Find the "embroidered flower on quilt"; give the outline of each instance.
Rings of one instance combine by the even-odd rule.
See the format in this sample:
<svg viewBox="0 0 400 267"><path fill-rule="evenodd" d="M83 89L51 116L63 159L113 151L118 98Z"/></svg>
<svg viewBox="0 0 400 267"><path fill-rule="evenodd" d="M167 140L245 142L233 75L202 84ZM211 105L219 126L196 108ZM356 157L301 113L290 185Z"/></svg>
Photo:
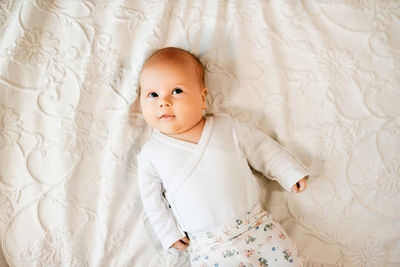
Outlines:
<svg viewBox="0 0 400 267"><path fill-rule="evenodd" d="M2 105L0 108L0 149L1 149L7 146L12 146L20 137L21 131L21 127L22 123L19 119L19 115L13 112L13 110Z"/></svg>
<svg viewBox="0 0 400 267"><path fill-rule="evenodd" d="M388 29L389 28L393 27L393 22L398 20L397 15L395 10L399 9L400 3L398 0L382 0L380 1L374 1L375 5L374 6L375 10L374 11L374 16L372 20L372 25L375 29L383 31Z"/></svg>
<svg viewBox="0 0 400 267"><path fill-rule="evenodd" d="M383 192L385 194L393 196L397 195L400 191L400 167L399 160L393 160L389 162L384 164L384 167L382 167L377 171L378 176L376 180L376 183L379 191Z"/></svg>
<svg viewBox="0 0 400 267"><path fill-rule="evenodd" d="M342 253L344 257L344 261L350 265L348 266L362 266L367 267L380 266L384 265L385 261L386 255L383 245L377 240L372 239L370 236L365 239L361 240L350 243L346 247L342 249Z"/></svg>
<svg viewBox="0 0 400 267"><path fill-rule="evenodd" d="M57 229L52 232L48 232L43 239L39 242L37 246L40 251L40 255L37 261L43 266L50 266L63 263L63 258L69 258L70 256L66 250L68 243L71 239L72 233L69 231L64 231Z"/></svg>
<svg viewBox="0 0 400 267"><path fill-rule="evenodd" d="M21 255L23 260L34 262L36 267L68 266L72 266L83 267L88 266L86 261L77 257L73 255L71 247L72 239L72 232L67 230L56 229L46 233L44 237L36 243L36 247L33 252L29 251L30 250L24 251Z"/></svg>
<svg viewBox="0 0 400 267"><path fill-rule="evenodd" d="M24 31L24 36L17 39L16 44L16 48L11 53L14 60L23 64L27 64L35 66L48 63L58 52L57 49L59 41L53 37L52 33L47 31L41 32L36 29Z"/></svg>
<svg viewBox="0 0 400 267"><path fill-rule="evenodd" d="M348 129L338 124L326 123L320 127L315 130L313 134L314 146L313 148L316 154L318 154L321 159L328 159L337 157L342 155L346 155L350 151L352 140L351 134Z"/></svg>
<svg viewBox="0 0 400 267"><path fill-rule="evenodd" d="M93 153L101 151L103 147L107 140L108 132L105 127L103 121L93 118L93 115L89 113L78 112L75 117L75 121L70 118L63 118L62 123L63 128L59 132L57 136L58 137L59 145L64 149L71 153L80 154L85 153L83 152Z"/></svg>
<svg viewBox="0 0 400 267"><path fill-rule="evenodd" d="M324 51L319 54L317 61L318 68L322 75L327 81L330 86L339 86L347 82L349 82L356 68L357 61L353 57L348 51L337 48L332 48Z"/></svg>
<svg viewBox="0 0 400 267"><path fill-rule="evenodd" d="M119 63L115 55L117 53L109 48L107 48L98 51L90 56L85 63L86 67L86 71L84 79L83 88L83 92L88 94L92 92L92 89L97 89L112 86L116 84L121 80L122 74L122 68Z"/></svg>

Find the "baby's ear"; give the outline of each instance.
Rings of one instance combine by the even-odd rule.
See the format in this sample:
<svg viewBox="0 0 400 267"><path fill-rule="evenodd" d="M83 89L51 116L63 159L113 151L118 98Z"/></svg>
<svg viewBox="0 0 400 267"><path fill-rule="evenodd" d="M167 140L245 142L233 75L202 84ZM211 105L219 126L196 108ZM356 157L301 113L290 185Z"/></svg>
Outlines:
<svg viewBox="0 0 400 267"><path fill-rule="evenodd" d="M204 96L206 96L208 92L207 88L204 88L202 92Z"/></svg>

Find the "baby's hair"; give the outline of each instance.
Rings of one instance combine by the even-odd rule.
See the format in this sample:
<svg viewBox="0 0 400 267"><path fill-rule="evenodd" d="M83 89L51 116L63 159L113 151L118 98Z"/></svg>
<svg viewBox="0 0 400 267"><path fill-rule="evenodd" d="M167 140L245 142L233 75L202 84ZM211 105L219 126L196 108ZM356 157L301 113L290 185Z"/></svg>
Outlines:
<svg viewBox="0 0 400 267"><path fill-rule="evenodd" d="M165 61L163 60L180 62L186 60L188 55L193 63L194 63L195 71L200 81L203 89L204 87L204 68L201 62L198 57L186 50L180 48L174 47L167 47L160 49L153 53L145 62L142 69L143 70L146 66L156 62Z"/></svg>

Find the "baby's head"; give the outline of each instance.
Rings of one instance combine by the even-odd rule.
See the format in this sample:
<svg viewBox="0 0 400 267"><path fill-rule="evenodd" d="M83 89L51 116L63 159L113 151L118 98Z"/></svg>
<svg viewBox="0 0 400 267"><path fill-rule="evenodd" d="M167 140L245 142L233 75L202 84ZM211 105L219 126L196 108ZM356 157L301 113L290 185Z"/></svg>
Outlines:
<svg viewBox="0 0 400 267"><path fill-rule="evenodd" d="M173 135L185 132L193 127L203 119L203 111L206 106L206 98L207 90L204 85L204 71L201 62L192 54L180 48L168 47L159 50L149 57L144 64L139 77L140 81L140 102L144 118L149 125L168 135Z"/></svg>

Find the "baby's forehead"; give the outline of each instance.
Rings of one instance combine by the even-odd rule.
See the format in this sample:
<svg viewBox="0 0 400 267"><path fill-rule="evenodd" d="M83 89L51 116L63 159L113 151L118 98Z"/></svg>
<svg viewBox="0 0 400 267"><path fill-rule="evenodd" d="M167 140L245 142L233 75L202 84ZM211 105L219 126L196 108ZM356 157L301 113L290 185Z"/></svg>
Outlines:
<svg viewBox="0 0 400 267"><path fill-rule="evenodd" d="M160 52L153 54L144 64L143 68L150 68L154 66L165 66L167 67L171 65L182 64L191 64L196 63L193 61L195 61L190 54L180 51L160 51Z"/></svg>
<svg viewBox="0 0 400 267"><path fill-rule="evenodd" d="M189 52L185 50L178 48L172 47L168 47L159 50L149 57L145 62L140 73L139 78L140 80L143 76L143 73L147 70L152 70L156 69L160 70L167 69L171 66L177 66L182 67L188 71L191 70L194 76L196 75L203 88L204 84L204 69L202 64L198 58Z"/></svg>
<svg viewBox="0 0 400 267"><path fill-rule="evenodd" d="M165 60L154 60L156 61L146 62L147 63L143 66L143 70L154 69L167 69L172 66L177 65L184 65L188 63L183 61L181 62L177 61Z"/></svg>

